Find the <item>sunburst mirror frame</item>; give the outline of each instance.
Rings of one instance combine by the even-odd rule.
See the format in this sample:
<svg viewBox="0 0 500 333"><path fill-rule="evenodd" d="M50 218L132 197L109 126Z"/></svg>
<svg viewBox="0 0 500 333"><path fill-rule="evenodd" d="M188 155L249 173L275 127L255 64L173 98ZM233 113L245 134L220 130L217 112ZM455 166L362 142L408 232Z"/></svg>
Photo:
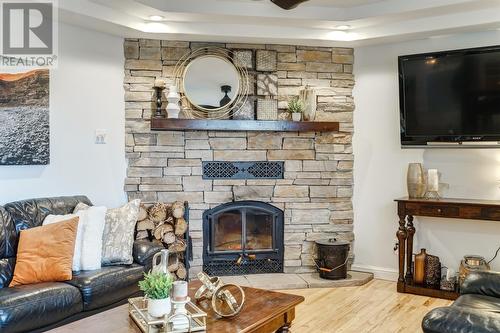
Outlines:
<svg viewBox="0 0 500 333"><path fill-rule="evenodd" d="M228 49L216 47L203 47L186 53L181 57L175 66L173 75L175 84L178 87L181 98L181 103L184 114L189 118L198 119L229 119L231 115L234 115L238 113L247 100L250 89L250 85L248 72L246 68L240 65L234 56L234 52ZM184 77L189 64L197 58L204 56L210 56L217 57L226 61L234 66L239 76L239 84L238 91L235 98L229 103L222 107L215 110L211 110L200 107L190 102L184 90Z"/></svg>

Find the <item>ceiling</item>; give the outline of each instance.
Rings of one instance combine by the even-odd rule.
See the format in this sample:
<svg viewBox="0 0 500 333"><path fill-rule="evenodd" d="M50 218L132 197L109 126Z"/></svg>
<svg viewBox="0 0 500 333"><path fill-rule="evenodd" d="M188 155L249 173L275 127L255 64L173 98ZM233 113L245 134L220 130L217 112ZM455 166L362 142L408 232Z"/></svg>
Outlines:
<svg viewBox="0 0 500 333"><path fill-rule="evenodd" d="M467 32L500 29L500 0L311 0L290 11L283 10L267 0L111 0L59 0L60 13L59 17L62 21L125 37L136 38L140 37L179 40L194 40L205 41L287 43L323 46L353 46L418 39ZM158 15L163 17L161 22L151 22L150 15Z"/></svg>

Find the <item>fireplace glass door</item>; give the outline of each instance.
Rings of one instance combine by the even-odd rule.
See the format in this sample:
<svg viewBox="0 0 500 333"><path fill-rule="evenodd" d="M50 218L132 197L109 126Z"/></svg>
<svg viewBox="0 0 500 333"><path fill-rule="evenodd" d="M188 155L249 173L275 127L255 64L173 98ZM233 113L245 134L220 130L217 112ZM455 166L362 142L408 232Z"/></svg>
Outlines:
<svg viewBox="0 0 500 333"><path fill-rule="evenodd" d="M213 223L213 230L212 234L213 240L212 244L214 252L227 251L235 251L248 250L252 251L269 250L273 250L274 217L271 213L250 207L237 210L228 210L214 216Z"/></svg>

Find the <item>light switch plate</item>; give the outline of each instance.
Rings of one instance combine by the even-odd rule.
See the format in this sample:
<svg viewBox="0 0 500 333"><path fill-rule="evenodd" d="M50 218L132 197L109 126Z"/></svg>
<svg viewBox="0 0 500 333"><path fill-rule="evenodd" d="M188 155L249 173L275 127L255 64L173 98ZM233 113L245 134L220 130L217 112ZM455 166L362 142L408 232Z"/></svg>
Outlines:
<svg viewBox="0 0 500 333"><path fill-rule="evenodd" d="M107 142L107 130L105 129L96 129L95 132L95 144L106 144Z"/></svg>

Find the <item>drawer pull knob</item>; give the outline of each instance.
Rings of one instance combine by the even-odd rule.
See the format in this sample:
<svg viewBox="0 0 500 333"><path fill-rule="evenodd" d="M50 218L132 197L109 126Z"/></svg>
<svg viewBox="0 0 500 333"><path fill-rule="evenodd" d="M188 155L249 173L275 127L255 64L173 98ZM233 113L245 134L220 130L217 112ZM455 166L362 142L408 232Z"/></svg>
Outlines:
<svg viewBox="0 0 500 333"><path fill-rule="evenodd" d="M440 213L443 211L441 209L437 209L437 212Z"/></svg>

